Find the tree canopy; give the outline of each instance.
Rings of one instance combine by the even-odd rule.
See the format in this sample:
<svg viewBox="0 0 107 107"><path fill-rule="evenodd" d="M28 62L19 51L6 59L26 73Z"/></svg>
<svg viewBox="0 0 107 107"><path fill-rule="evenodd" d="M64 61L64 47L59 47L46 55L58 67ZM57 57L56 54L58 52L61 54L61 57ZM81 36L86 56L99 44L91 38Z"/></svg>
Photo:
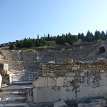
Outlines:
<svg viewBox="0 0 107 107"><path fill-rule="evenodd" d="M61 35L53 36L49 34L47 36L41 37L38 35L37 34L37 38L33 38L33 39L29 37L30 38L25 38L22 40L17 40L14 42L10 42L5 44L1 44L1 47L6 46L4 45L9 46L9 49L15 49L19 48L17 49L26 48L30 48L34 47L47 46L51 45L52 41L54 43L56 43L56 45L64 45L68 46L73 44L80 43L89 42L93 42L99 40L106 40L107 38L107 33L103 32L105 31L101 31L101 32L96 30L94 34L88 30L85 36L84 33L78 33L78 35L73 35L70 33L63 34Z"/></svg>

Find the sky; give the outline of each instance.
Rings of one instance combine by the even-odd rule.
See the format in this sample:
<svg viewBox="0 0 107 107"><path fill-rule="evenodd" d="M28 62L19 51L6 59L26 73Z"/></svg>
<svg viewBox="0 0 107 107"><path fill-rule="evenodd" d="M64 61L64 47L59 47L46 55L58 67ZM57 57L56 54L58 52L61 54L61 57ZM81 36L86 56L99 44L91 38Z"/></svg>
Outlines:
<svg viewBox="0 0 107 107"><path fill-rule="evenodd" d="M96 30L103 31L101 30L106 31L107 29L107 0L0 0L0 43L10 42L30 37L32 38L36 38L37 36L38 35L43 36L48 34L48 33L54 36L59 34L59 35L67 33L75 34L82 33L82 32L86 34L87 31L89 30L94 33L95 31Z"/></svg>

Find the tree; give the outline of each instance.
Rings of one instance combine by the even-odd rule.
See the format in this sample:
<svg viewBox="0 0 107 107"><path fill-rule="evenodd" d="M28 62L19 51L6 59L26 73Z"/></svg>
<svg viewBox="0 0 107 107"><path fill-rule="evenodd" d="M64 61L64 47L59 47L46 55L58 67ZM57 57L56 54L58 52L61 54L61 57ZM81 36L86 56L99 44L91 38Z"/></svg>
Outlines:
<svg viewBox="0 0 107 107"><path fill-rule="evenodd" d="M9 49L12 50L14 49L14 45L12 44L10 44Z"/></svg>
<svg viewBox="0 0 107 107"><path fill-rule="evenodd" d="M97 40L101 40L101 33L100 32L96 30L94 35L95 37L96 42Z"/></svg>
<svg viewBox="0 0 107 107"><path fill-rule="evenodd" d="M48 41L50 41L50 34L48 34Z"/></svg>
<svg viewBox="0 0 107 107"><path fill-rule="evenodd" d="M85 38L86 42L90 42L94 41L94 37L92 33L89 31L88 31Z"/></svg>
<svg viewBox="0 0 107 107"><path fill-rule="evenodd" d="M101 34L101 39L104 40L106 39L106 35L104 31L102 31Z"/></svg>
<svg viewBox="0 0 107 107"><path fill-rule="evenodd" d="M65 39L65 35L63 33L62 36L60 36L58 35L56 39L56 44L64 44L66 42Z"/></svg>

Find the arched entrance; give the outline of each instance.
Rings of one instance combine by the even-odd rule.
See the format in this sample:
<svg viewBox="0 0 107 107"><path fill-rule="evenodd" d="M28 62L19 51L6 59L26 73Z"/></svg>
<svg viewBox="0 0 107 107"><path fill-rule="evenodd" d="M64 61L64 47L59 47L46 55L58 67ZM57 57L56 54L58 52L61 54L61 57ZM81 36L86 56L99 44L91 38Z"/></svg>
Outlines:
<svg viewBox="0 0 107 107"><path fill-rule="evenodd" d="M104 53L105 52L105 48L106 47L102 46L100 47L99 48L99 54Z"/></svg>
<svg viewBox="0 0 107 107"><path fill-rule="evenodd" d="M104 53L106 50L104 46L100 46L96 52L96 56L97 55Z"/></svg>

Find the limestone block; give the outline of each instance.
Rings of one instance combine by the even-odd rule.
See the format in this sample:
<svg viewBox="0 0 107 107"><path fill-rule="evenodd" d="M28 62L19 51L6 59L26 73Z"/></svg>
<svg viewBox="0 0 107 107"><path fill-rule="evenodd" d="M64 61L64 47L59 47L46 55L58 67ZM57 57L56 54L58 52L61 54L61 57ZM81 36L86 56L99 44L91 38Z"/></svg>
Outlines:
<svg viewBox="0 0 107 107"><path fill-rule="evenodd" d="M45 77L49 77L54 78L55 77L55 73L42 73L42 76Z"/></svg>
<svg viewBox="0 0 107 107"><path fill-rule="evenodd" d="M88 70L83 70L83 72L88 72Z"/></svg>
<svg viewBox="0 0 107 107"><path fill-rule="evenodd" d="M66 88L64 87L60 87L60 99L62 100L66 100L67 98Z"/></svg>
<svg viewBox="0 0 107 107"><path fill-rule="evenodd" d="M68 81L72 81L74 78L75 77L66 77Z"/></svg>
<svg viewBox="0 0 107 107"><path fill-rule="evenodd" d="M78 65L74 65L72 68L72 70L77 70L81 67Z"/></svg>
<svg viewBox="0 0 107 107"><path fill-rule="evenodd" d="M72 65L66 65L66 67L65 68L69 70L73 69L72 68Z"/></svg>
<svg viewBox="0 0 107 107"><path fill-rule="evenodd" d="M69 72L65 73L65 76L68 77L74 77L76 75L74 74L76 73L72 72L67 73Z"/></svg>
<svg viewBox="0 0 107 107"><path fill-rule="evenodd" d="M98 87L94 88L92 88L92 92L94 98L94 96L99 96L100 88Z"/></svg>
<svg viewBox="0 0 107 107"><path fill-rule="evenodd" d="M84 103L80 104L82 103L78 104L78 107L95 107L95 104L91 103L85 104L87 103Z"/></svg>
<svg viewBox="0 0 107 107"><path fill-rule="evenodd" d="M33 86L36 87L43 87L48 86L48 81L47 77L39 77L38 79L33 82Z"/></svg>
<svg viewBox="0 0 107 107"><path fill-rule="evenodd" d="M4 63L4 70L8 71L8 64Z"/></svg>
<svg viewBox="0 0 107 107"><path fill-rule="evenodd" d="M38 87L37 90L37 103L46 102L47 102L47 94L48 92L47 87ZM51 97L52 97L52 96L51 95Z"/></svg>
<svg viewBox="0 0 107 107"><path fill-rule="evenodd" d="M65 73L65 76L67 77L71 76L70 77L72 76L72 72L68 72L70 73Z"/></svg>
<svg viewBox="0 0 107 107"><path fill-rule="evenodd" d="M59 87L40 87L33 89L33 102L36 103L49 102L54 102L59 100L60 96L60 91Z"/></svg>
<svg viewBox="0 0 107 107"><path fill-rule="evenodd" d="M93 87L82 86L77 90L80 90L80 93L79 91L77 95L79 95L76 97L81 98L87 97L85 98L92 97L93 97L92 88Z"/></svg>
<svg viewBox="0 0 107 107"><path fill-rule="evenodd" d="M49 88L51 86L56 86L56 81L57 83L56 79L57 80L54 76L54 78L49 78L48 76L48 84Z"/></svg>
<svg viewBox="0 0 107 107"><path fill-rule="evenodd" d="M103 107L100 105L96 105L93 107Z"/></svg>
<svg viewBox="0 0 107 107"><path fill-rule="evenodd" d="M84 104L78 104L78 107L85 107Z"/></svg>
<svg viewBox="0 0 107 107"><path fill-rule="evenodd" d="M9 76L9 83L12 83L13 81L13 76L15 75L10 73Z"/></svg>
<svg viewBox="0 0 107 107"><path fill-rule="evenodd" d="M104 70L100 70L100 72L106 72Z"/></svg>
<svg viewBox="0 0 107 107"><path fill-rule="evenodd" d="M105 86L106 85L107 87L107 77L101 77L100 84L101 85Z"/></svg>
<svg viewBox="0 0 107 107"><path fill-rule="evenodd" d="M100 73L101 77L107 77L107 71L103 72Z"/></svg>
<svg viewBox="0 0 107 107"><path fill-rule="evenodd" d="M31 94L32 94L32 93L31 89L27 94L27 101L31 103L32 103L33 97ZM36 96L35 95L35 97L36 97Z"/></svg>
<svg viewBox="0 0 107 107"><path fill-rule="evenodd" d="M33 88L33 103L38 103L37 95L38 91L37 93L37 88Z"/></svg>
<svg viewBox="0 0 107 107"><path fill-rule="evenodd" d="M78 107L87 107L87 105L85 104L80 104L82 103L78 104Z"/></svg>
<svg viewBox="0 0 107 107"><path fill-rule="evenodd" d="M54 103L54 107L67 107L66 103L62 100Z"/></svg>
<svg viewBox="0 0 107 107"><path fill-rule="evenodd" d="M55 74L54 73L50 73L49 76L51 77L55 77Z"/></svg>
<svg viewBox="0 0 107 107"><path fill-rule="evenodd" d="M47 93L47 102L52 102L59 101L60 97L60 87L48 87L47 90L48 90Z"/></svg>
<svg viewBox="0 0 107 107"><path fill-rule="evenodd" d="M60 99L63 100L68 100L75 99L75 94L72 90L72 87L60 87Z"/></svg>
<svg viewBox="0 0 107 107"><path fill-rule="evenodd" d="M59 86L63 86L64 82L64 77L58 77L57 80L57 84L55 85Z"/></svg>

